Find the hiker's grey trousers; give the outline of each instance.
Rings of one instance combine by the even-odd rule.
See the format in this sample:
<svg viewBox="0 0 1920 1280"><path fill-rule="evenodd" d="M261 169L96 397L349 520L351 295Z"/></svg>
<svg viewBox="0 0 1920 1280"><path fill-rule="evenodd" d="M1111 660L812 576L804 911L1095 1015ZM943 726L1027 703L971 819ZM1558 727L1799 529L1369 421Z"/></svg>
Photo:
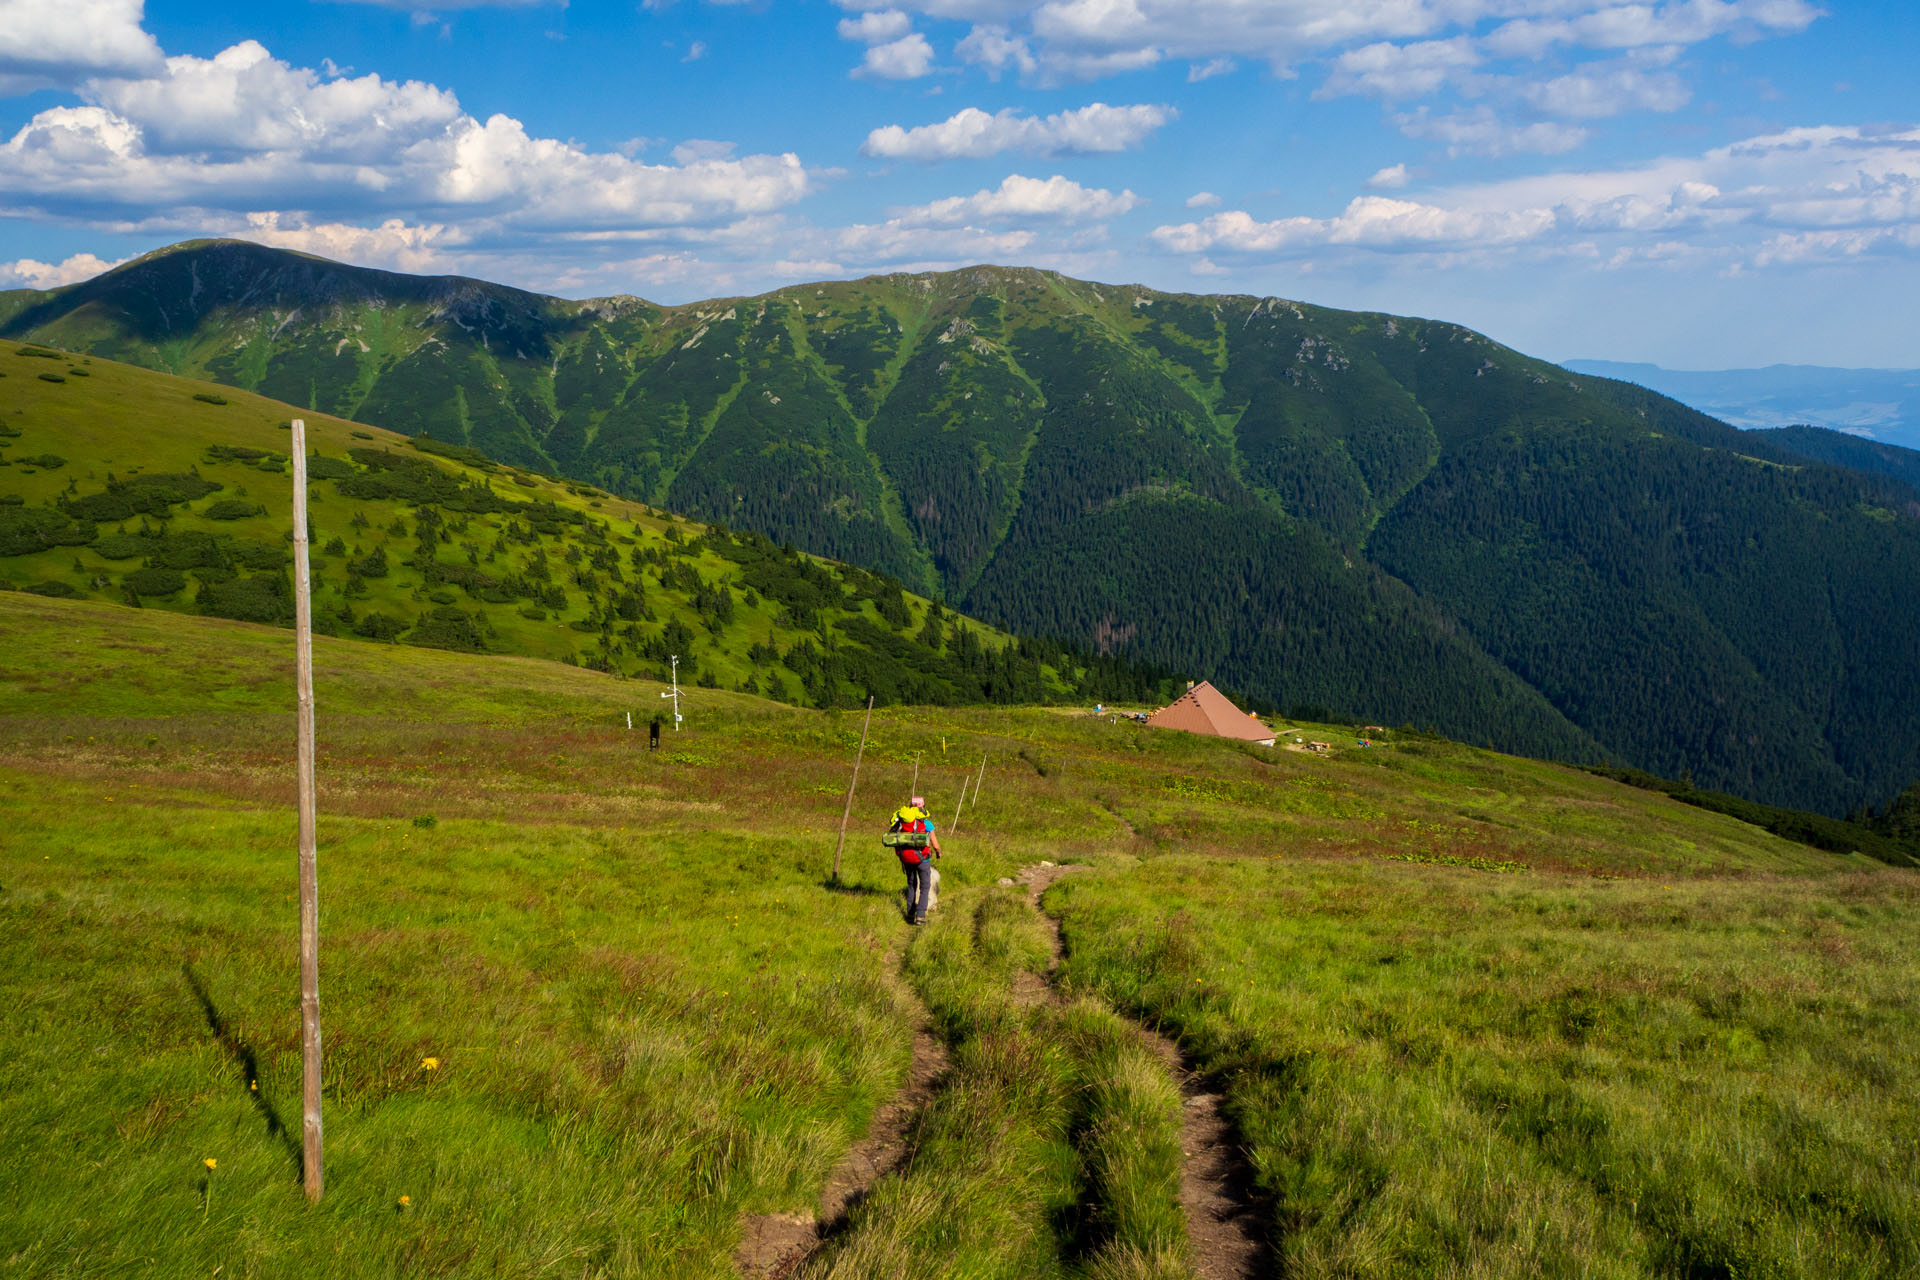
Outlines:
<svg viewBox="0 0 1920 1280"><path fill-rule="evenodd" d="M928 913L932 881L933 864L930 855L917 863L902 863L907 877L907 914L911 919L924 920Z"/></svg>

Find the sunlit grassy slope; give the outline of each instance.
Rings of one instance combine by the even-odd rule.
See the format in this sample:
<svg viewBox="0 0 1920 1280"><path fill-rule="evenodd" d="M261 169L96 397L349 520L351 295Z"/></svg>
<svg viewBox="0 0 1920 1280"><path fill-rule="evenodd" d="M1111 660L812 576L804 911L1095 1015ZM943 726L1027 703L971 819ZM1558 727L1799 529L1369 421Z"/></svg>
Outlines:
<svg viewBox="0 0 1920 1280"><path fill-rule="evenodd" d="M610 671L665 675L677 653L682 683L741 689L814 706L896 701L1041 700L1065 693L1077 672L1053 646L1032 647L903 592L893 580L687 521L591 488L492 463L480 455L321 415L230 388L39 347L0 345L0 586L255 621L291 622L289 419L302 415L308 427L315 628L416 645L553 658Z"/></svg>
<svg viewBox="0 0 1920 1280"><path fill-rule="evenodd" d="M0 592L0 1203L0 1256L9 1275L729 1275L743 1212L801 1209L906 1069L911 984L955 1043L955 1082L926 1115L908 1168L876 1190L818 1274L1005 1276L1106 1275L1116 1241L1162 1250L1154 1275L1185 1275L1163 1161L1116 1166L1102 1154L1103 1064L1123 1057L1110 1010L1161 1022L1222 1079L1273 1203L1265 1210L1288 1275L1908 1275L1916 1267L1915 934L1920 902L1913 873L1806 849L1723 817L1567 769L1420 738L1360 748L1342 726L1302 727L1337 746L1332 759L1199 739L1061 709L876 711L838 890L825 883L860 722L727 691L696 691L685 729L652 754L624 715L658 706L660 686L549 662L317 639L329 1184L317 1210L299 1196L290 634L272 627ZM943 828L984 753L984 786L946 842L947 904L910 948L893 905L899 874L874 837L916 776ZM1088 863L1045 901L1065 921L1071 1005L1009 1013L1007 991L1046 951L994 880L1040 858ZM1147 1088L1137 1109L1148 1139L1165 1108Z"/></svg>

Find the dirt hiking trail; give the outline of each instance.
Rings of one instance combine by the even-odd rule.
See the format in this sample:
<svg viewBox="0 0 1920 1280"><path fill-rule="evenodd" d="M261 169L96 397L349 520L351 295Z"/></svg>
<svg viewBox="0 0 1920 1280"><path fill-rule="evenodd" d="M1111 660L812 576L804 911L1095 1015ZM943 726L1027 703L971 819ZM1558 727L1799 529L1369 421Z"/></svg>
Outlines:
<svg viewBox="0 0 1920 1280"><path fill-rule="evenodd" d="M1251 1280L1269 1271L1267 1251L1262 1242L1251 1169L1223 1111L1223 1096L1188 1067L1175 1043L1160 1033L1136 1023L1138 1034L1179 1084L1184 1101L1180 1145L1184 1158L1181 1191L1196 1272L1203 1280ZM1052 953L1047 981L1030 974L1045 996L1052 993L1051 981L1064 955L1064 941L1058 921L1039 909L1040 898L1059 878L1082 868L1042 863L1022 870L1017 881L1026 888L1029 903L1049 928Z"/></svg>
<svg viewBox="0 0 1920 1280"><path fill-rule="evenodd" d="M897 988L913 1013L914 1025L907 1085L877 1110L866 1136L857 1141L832 1172L812 1215L781 1213L746 1216L743 1240L734 1258L739 1274L749 1280L781 1280L797 1272L829 1234L843 1224L849 1211L879 1178L902 1165L907 1154L906 1135L915 1115L930 1102L948 1065L948 1050L931 1031L929 1014L907 982L897 979L901 953L897 948L888 958L885 971L896 976Z"/></svg>

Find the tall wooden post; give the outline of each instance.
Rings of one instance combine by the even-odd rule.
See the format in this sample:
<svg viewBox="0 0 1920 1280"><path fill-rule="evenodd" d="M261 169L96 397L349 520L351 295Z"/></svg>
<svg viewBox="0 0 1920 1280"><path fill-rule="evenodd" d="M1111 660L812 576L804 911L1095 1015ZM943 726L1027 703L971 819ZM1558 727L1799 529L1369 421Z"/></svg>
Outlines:
<svg viewBox="0 0 1920 1280"><path fill-rule="evenodd" d="M870 695L866 711L861 738L848 788L833 864L832 877L834 883L839 883L841 860L857 782L858 772L870 723L874 697Z"/></svg>
<svg viewBox="0 0 1920 1280"><path fill-rule="evenodd" d="M914 760L913 774L909 792L910 797L918 793L917 779L920 766L920 756L916 754Z"/></svg>
<svg viewBox="0 0 1920 1280"><path fill-rule="evenodd" d="M949 835L957 834L960 819L966 796L967 784L969 779L963 774L959 797L956 806L956 811L954 820L949 831Z"/></svg>
<svg viewBox="0 0 1920 1280"><path fill-rule="evenodd" d="M972 803L977 807L980 790L984 777L984 771L987 760L988 753L983 751L982 761L980 766L979 773L975 780L972 798Z"/></svg>
<svg viewBox="0 0 1920 1280"><path fill-rule="evenodd" d="M309 555L307 521L307 467L304 420L294 419L291 424L291 448L293 467L293 546L294 550L297 732L298 850L303 1109L302 1162L305 1193L310 1202L319 1202L323 1193L323 1168L321 1066L321 1034L319 1014L318 917L315 756Z"/></svg>

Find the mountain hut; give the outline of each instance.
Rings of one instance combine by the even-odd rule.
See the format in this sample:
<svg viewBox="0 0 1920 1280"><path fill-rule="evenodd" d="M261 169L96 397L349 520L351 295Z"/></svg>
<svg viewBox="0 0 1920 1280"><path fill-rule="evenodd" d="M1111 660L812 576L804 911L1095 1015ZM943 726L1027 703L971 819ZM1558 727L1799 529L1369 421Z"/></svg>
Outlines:
<svg viewBox="0 0 1920 1280"><path fill-rule="evenodd" d="M1256 717L1241 710L1207 681L1192 686L1180 697L1148 718L1146 722L1150 727L1170 728L1195 733L1273 745L1276 735Z"/></svg>

